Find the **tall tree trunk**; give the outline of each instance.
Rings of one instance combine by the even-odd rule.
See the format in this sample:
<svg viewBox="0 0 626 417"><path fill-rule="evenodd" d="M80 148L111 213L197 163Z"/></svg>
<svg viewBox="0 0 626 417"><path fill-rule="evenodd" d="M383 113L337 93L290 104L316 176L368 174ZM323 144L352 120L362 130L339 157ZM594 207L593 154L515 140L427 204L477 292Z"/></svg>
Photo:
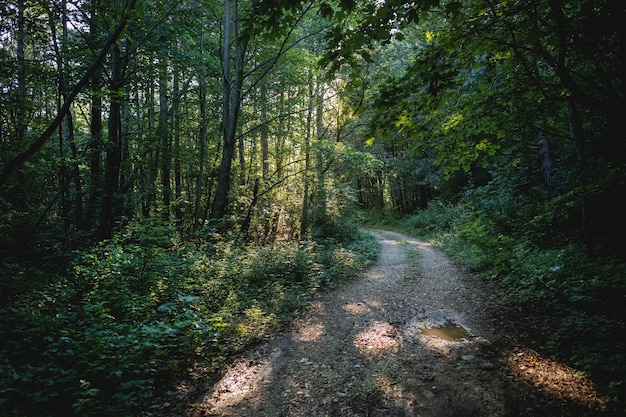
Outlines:
<svg viewBox="0 0 626 417"><path fill-rule="evenodd" d="M276 167L276 177L279 181L284 175L284 147L286 131L285 124L285 117L280 117L278 121L278 125L276 137L275 153ZM281 87L279 98L279 103L278 107L280 112L284 111L285 105L285 89Z"/></svg>
<svg viewBox="0 0 626 417"><path fill-rule="evenodd" d="M327 166L324 155L323 150L319 147L316 152L318 169L317 172L317 186L315 194L314 211L313 215L315 224L316 226L320 226L327 222L327 195L325 187ZM324 100L322 91L320 91L320 82L318 78L318 84L316 90L316 137L320 143L323 139L324 130L323 121Z"/></svg>
<svg viewBox="0 0 626 417"><path fill-rule="evenodd" d="M78 164L78 154L74 138L74 129L72 111L68 110L58 128L59 139L58 144L60 162L59 171L61 212L65 233L68 237L73 223L78 229L82 229L82 197L81 182ZM61 111L63 103L68 100L69 94L67 67L64 60L68 55L68 35L67 2L63 0L60 5L61 12L60 23L56 19L56 14L49 9L48 14L50 27L55 53L58 75L57 113ZM57 22L61 27L60 47L57 35ZM72 155L71 162L67 161L67 151L68 146ZM70 187L71 182L75 186L72 194Z"/></svg>
<svg viewBox="0 0 626 417"><path fill-rule="evenodd" d="M578 162L579 176L578 174L580 188L583 189L587 186L586 171L586 165L584 157L584 135L582 118L575 104L570 103L570 133L575 149ZM588 199L584 194L580 200L581 208L581 216L586 253L590 257L594 257L593 239L591 223L589 218Z"/></svg>
<svg viewBox="0 0 626 417"><path fill-rule="evenodd" d="M309 219L310 213L310 201L309 197L310 189L310 179L309 174L311 167L311 135L313 115L315 103L315 94L312 70L309 68L308 77L309 77L308 86L307 112L306 119L304 144L305 158L305 167L303 175L303 184L304 188L303 197L300 228L300 235L305 236L309 231L310 223Z"/></svg>
<svg viewBox="0 0 626 417"><path fill-rule="evenodd" d="M201 65L202 71L200 78L200 125L198 141L198 150L199 154L198 163L198 171L196 180L195 210L194 215L194 224L195 228L199 227L202 216L202 204L203 182L206 153L207 126L206 103L206 84L203 57Z"/></svg>
<svg viewBox="0 0 626 417"><path fill-rule="evenodd" d="M78 161L79 157L74 135L74 126L72 113L69 111L67 124L68 134L68 138L73 161L71 175L74 186L74 204L73 208L74 214L74 225L80 230L84 230L84 210L83 197L82 180L80 174Z"/></svg>
<svg viewBox="0 0 626 417"><path fill-rule="evenodd" d="M182 199L182 180L181 143L181 134L180 130L181 126L180 119L180 91L178 70L177 66L174 66L173 85L173 96L174 98L172 104L172 132L174 144L174 150L173 154L174 164L174 173L175 195L176 204L175 205L175 216L177 220L182 221L183 219L183 213L181 205Z"/></svg>
<svg viewBox="0 0 626 417"><path fill-rule="evenodd" d="M130 156L130 144L128 135L121 134L120 138L122 151L120 159L120 196L121 200L120 209L120 213L125 216L131 217L133 213L133 194L132 190L134 177ZM129 85L124 90L124 98L120 110L122 115L121 120L121 132L128 132L131 120L130 104L131 90ZM127 38L125 50L130 52L131 48L130 40Z"/></svg>
<svg viewBox="0 0 626 417"><path fill-rule="evenodd" d="M62 29L61 38L59 42L56 28L57 22L56 17L57 13L53 13L50 9L48 15L52 39L52 43L54 48L57 68L58 85L57 98L57 106L56 111L59 113L66 96L66 87L67 77L65 71L64 57L67 56L67 4L64 0L59 4L61 14L59 23ZM71 109L67 111L58 127L59 177L60 200L61 212L61 217L64 233L68 236L70 227L70 218L69 183L68 166L65 149L65 138L68 122L68 117L71 113ZM68 130L67 135L71 134Z"/></svg>
<svg viewBox="0 0 626 417"><path fill-rule="evenodd" d="M159 71L159 124L157 129L160 145L160 165L162 193L162 201L165 207L169 208L171 201L171 150L170 137L168 123L167 83L167 59L161 59ZM166 217L169 214L165 213Z"/></svg>
<svg viewBox="0 0 626 417"><path fill-rule="evenodd" d="M83 228L82 224L83 212L82 188L78 162L78 152L76 147L74 131L74 123L72 111L68 110L65 119L65 127L66 133L63 139L69 146L72 157L71 167L66 167L67 181L72 181L74 186L72 211L74 224L79 230ZM62 39L61 52L62 56L68 56L68 33L67 10L67 1L62 1ZM60 72L60 86L61 96L64 102L68 100L70 92L69 90L67 69L61 57L59 66Z"/></svg>
<svg viewBox="0 0 626 417"><path fill-rule="evenodd" d="M270 159L269 150L269 146L268 127L266 123L267 119L267 91L266 84L264 83L261 85L260 96L261 122L262 124L260 135L261 148L262 166L262 177L264 180L268 178L269 172L269 157Z"/></svg>
<svg viewBox="0 0 626 417"><path fill-rule="evenodd" d="M145 183L144 200L142 212L144 217L149 217L156 203L157 197L157 189L156 184L158 172L158 162L160 157L160 153L157 145L150 143L147 158L147 162L144 167L146 171L144 175L145 179ZM147 108L147 122L146 131L150 136L154 128L153 124L154 116L154 96L155 94L152 82L148 87L149 94L147 95L145 107Z"/></svg>
<svg viewBox="0 0 626 417"><path fill-rule="evenodd" d="M204 17L202 15L200 29L200 42L199 47L200 61L199 88L200 122L198 142L198 150L199 154L198 161L198 171L196 179L194 217L193 221L194 229L198 228L200 224L202 216L202 202L203 186L204 170L206 154L207 122L206 107L207 103L206 92L206 69L204 57Z"/></svg>
<svg viewBox="0 0 626 417"><path fill-rule="evenodd" d="M99 238L106 239L111 237L117 215L119 211L120 200L119 195L119 180L122 154L121 119L121 113L122 103L124 95L123 86L124 81L122 75L122 60L120 46L116 42L111 49L110 111L109 112L107 150L105 164L104 189L99 229ZM115 6L121 7L121 0L115 0Z"/></svg>
<svg viewBox="0 0 626 417"><path fill-rule="evenodd" d="M17 67L18 71L17 96L16 123L16 134L18 146L20 147L26 135L26 77L25 54L25 12L26 6L24 0L18 1L17 32Z"/></svg>
<svg viewBox="0 0 626 417"><path fill-rule="evenodd" d="M223 58L223 96L222 109L223 143L222 156L219 168L217 183L211 216L211 221L219 221L223 219L227 212L228 198L231 182L232 161L235 153L236 133L241 105L241 91L244 77L243 68L247 42L238 38L238 13L237 0L224 0L224 33ZM235 63L234 74L231 75L231 49L236 43L235 54Z"/></svg>
<svg viewBox="0 0 626 417"><path fill-rule="evenodd" d="M90 119L91 119L90 130L90 134L88 146L89 170L90 174L89 195L87 205L85 220L85 226L92 226L96 219L97 208L100 203L100 198L103 186L102 181L101 162L102 154L102 132L103 128L102 119L102 72L100 67L98 67L91 78L90 92L91 96ZM92 47L96 50L99 41L100 31L97 12L99 5L99 0L93 0L91 14L89 22L90 26L90 39L92 43Z"/></svg>

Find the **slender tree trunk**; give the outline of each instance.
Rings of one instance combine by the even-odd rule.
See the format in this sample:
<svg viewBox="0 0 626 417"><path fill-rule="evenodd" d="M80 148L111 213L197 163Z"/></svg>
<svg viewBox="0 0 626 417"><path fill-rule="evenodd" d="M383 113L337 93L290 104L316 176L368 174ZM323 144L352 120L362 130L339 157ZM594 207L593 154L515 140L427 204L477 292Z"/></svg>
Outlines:
<svg viewBox="0 0 626 417"><path fill-rule="evenodd" d="M71 174L74 185L74 225L80 230L84 230L84 211L83 192L82 181L79 169L79 163L78 165L79 155L74 136L74 125L71 111L68 115L68 121L69 143L73 161Z"/></svg>
<svg viewBox="0 0 626 417"><path fill-rule="evenodd" d="M586 166L584 156L584 135L582 118L575 104L570 103L570 133L575 149L578 161L579 176L578 174L580 188L583 189L587 186L586 171ZM580 200L581 210L581 215L584 239L586 252L589 257L594 257L592 226L589 218L588 199L584 194Z"/></svg>
<svg viewBox="0 0 626 417"><path fill-rule="evenodd" d="M180 129L181 125L180 120L180 91L178 69L175 65L173 72L174 72L173 81L173 94L174 98L172 104L172 130L174 145L173 160L174 158L174 173L175 195L175 216L177 220L182 221L183 219L183 213L181 205L182 199L182 180L181 145L181 134Z"/></svg>
<svg viewBox="0 0 626 417"><path fill-rule="evenodd" d="M157 189L156 184L158 172L158 162L160 157L160 153L157 145L151 143L149 149L145 166L146 171L145 176L146 180L145 189L145 195L143 207L143 213L144 217L149 217L156 203L157 197ZM146 132L154 132L154 127L153 123L154 117L154 111L155 105L153 100L155 93L151 82L148 87L149 93L147 97L145 106L147 109L147 121Z"/></svg>
<svg viewBox="0 0 626 417"><path fill-rule="evenodd" d="M259 196L260 180L259 178L256 178L253 190L253 197L251 202L248 208L246 216L243 223L242 222L241 231L244 237L244 241L248 242L250 237L249 234L249 228L250 230L252 216L257 205Z"/></svg>
<svg viewBox="0 0 626 417"><path fill-rule="evenodd" d="M211 215L211 221L221 221L227 213L228 197L230 189L232 166L232 161L235 153L236 133L241 105L241 91L244 77L243 70L247 41L239 41L235 49L235 64L234 73L231 78L231 48L237 40L238 36L237 24L238 18L237 0L225 0L224 25L223 68L223 99L222 108L223 142L222 156L218 173L217 185Z"/></svg>
<svg viewBox="0 0 626 417"><path fill-rule="evenodd" d="M115 222L119 209L120 200L119 195L119 187L121 160L122 159L121 114L122 103L124 95L123 91L122 62L120 46L117 43L112 46L111 51L110 112L109 110L107 149L105 164L104 191L100 221L99 238L106 239L111 237ZM121 6L120 0L115 0L116 6Z"/></svg>
<svg viewBox="0 0 626 417"><path fill-rule="evenodd" d="M165 207L169 208L171 201L171 149L168 120L167 85L167 59L161 59L159 71L159 124L157 130L160 143L160 154L161 158L160 163L162 194L162 200ZM169 214L165 213L166 217Z"/></svg>
<svg viewBox="0 0 626 417"><path fill-rule="evenodd" d="M20 147L26 135L26 78L25 55L25 18L24 14L26 8L24 0L18 1L17 32L17 62L18 74L17 93L16 126L16 134L18 146Z"/></svg>
<svg viewBox="0 0 626 417"><path fill-rule="evenodd" d="M63 138L69 146L72 157L71 171L67 172L68 180L72 181L74 186L73 201L73 219L75 227L79 229L83 229L83 213L82 188L81 179L78 162L78 153L75 141L74 128L74 123L72 111L68 110L65 119L66 136ZM63 1L62 30L62 43L61 50L62 56L68 56L68 30L66 1ZM61 57L60 62L60 78L61 82L60 86L63 102L69 100L69 91L67 70Z"/></svg>
<svg viewBox="0 0 626 417"><path fill-rule="evenodd" d="M60 42L58 38L56 27L57 23L56 16L57 14L50 11L48 15L56 61L58 82L57 89L57 105L56 112L59 113L66 96L66 85L67 77L65 72L64 57L67 56L67 26L66 1L61 1L59 6L61 11L60 24L62 30ZM68 166L65 149L65 138L68 122L68 115L72 114L69 109L57 128L58 138L59 166L59 183L60 195L61 217L65 234L69 236L70 222L69 182ZM69 130L66 134L70 135Z"/></svg>
<svg viewBox="0 0 626 417"><path fill-rule="evenodd" d="M199 154L198 163L198 171L196 179L195 211L194 218L194 224L196 228L199 226L202 214L202 199L203 187L204 169L206 154L207 125L206 118L206 85L204 69L204 60L201 65L202 69L202 73L200 77L200 127L198 141L198 150Z"/></svg>
<svg viewBox="0 0 626 417"><path fill-rule="evenodd" d="M260 134L261 149L262 165L262 178L267 180L269 173L270 166L269 163L270 154L269 156L269 145L268 128L265 123L267 120L267 89L264 82L261 87L260 94L261 124L263 123Z"/></svg>
<svg viewBox="0 0 626 417"><path fill-rule="evenodd" d="M102 181L101 161L102 143L102 132L103 128L102 119L102 75L101 68L98 67L91 78L91 99L90 117L91 121L90 128L90 136L88 146L89 170L90 174L89 195L87 205L85 221L85 226L92 226L96 219L97 208L100 203L100 198L103 186ZM99 27L97 11L99 6L98 0L93 0L90 21L90 39L95 50L98 42L100 29Z"/></svg>
<svg viewBox="0 0 626 417"><path fill-rule="evenodd" d="M120 209L120 214L129 217L133 215L133 200L134 196L132 192L134 177L130 156L130 149L129 136L122 133L129 131L131 119L130 105L131 91L130 86L126 86L124 90L124 99L120 110L122 115L121 120L121 130L122 134L120 136L122 153L120 160L120 196L121 200ZM127 40L125 50L130 52L131 48L130 40Z"/></svg>
<svg viewBox="0 0 626 417"><path fill-rule="evenodd" d="M117 25L98 55L69 94L68 98L54 119L39 136L26 150L18 154L7 163L0 174L0 188L4 185L13 172L38 151L52 136L58 127L72 103L78 94L89 82L94 73L101 65L109 50L116 41L126 26L129 14L125 14ZM128 0L126 5L127 11L134 9L137 0Z"/></svg>
<svg viewBox="0 0 626 417"><path fill-rule="evenodd" d="M59 178L61 213L65 232L68 237L73 223L78 229L82 229L82 198L81 181L78 164L78 154L74 140L74 129L72 111L68 110L58 128L58 146L60 159ZM48 9L50 28L55 52L58 76L57 112L60 112L64 102L68 100L69 94L67 67L64 60L68 55L68 37L67 2L63 0L60 5L61 11L60 22L56 21L56 14ZM59 23L62 31L59 45L57 34L57 23ZM70 162L67 157L67 147L69 147L72 157ZM74 184L73 194L69 185Z"/></svg>
<svg viewBox="0 0 626 417"><path fill-rule="evenodd" d="M325 185L327 167L322 149L317 149L316 155L318 160L317 163L318 167L317 176L317 186L315 195L314 212L314 221L316 225L323 225L327 220L327 195ZM316 136L318 141L322 141L323 131L324 131L323 120L324 101L322 92L320 90L319 79L316 91Z"/></svg>
<svg viewBox="0 0 626 417"><path fill-rule="evenodd" d="M206 89L206 72L204 56L204 18L202 16L200 28L200 40L199 49L200 58L199 91L200 123L198 141L198 150L199 154L198 161L198 171L196 179L194 217L193 221L194 229L197 229L200 225L202 213L202 199L203 189L204 169L206 154L207 123L206 106Z"/></svg>
<svg viewBox="0 0 626 417"><path fill-rule="evenodd" d="M303 184L304 188L303 197L300 228L300 235L305 236L309 231L310 226L309 222L310 210L310 201L309 197L310 189L310 181L309 174L311 167L311 135L313 115L315 103L315 95L312 71L309 68L309 73L307 109L304 144L305 158L305 167L303 175Z"/></svg>
<svg viewBox="0 0 626 417"><path fill-rule="evenodd" d="M275 153L276 155L275 159L276 161L276 177L279 179L284 176L284 147L286 131L285 126L285 117L281 117L278 121L278 131L276 137ZM285 107L285 89L281 87L279 99L279 104L278 108L282 112Z"/></svg>

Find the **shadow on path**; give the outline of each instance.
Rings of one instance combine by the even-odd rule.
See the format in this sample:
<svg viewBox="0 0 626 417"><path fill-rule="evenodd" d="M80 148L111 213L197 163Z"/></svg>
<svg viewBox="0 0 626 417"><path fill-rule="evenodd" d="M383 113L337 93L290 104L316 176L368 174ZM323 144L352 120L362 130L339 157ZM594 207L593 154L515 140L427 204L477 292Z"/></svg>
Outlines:
<svg viewBox="0 0 626 417"><path fill-rule="evenodd" d="M529 349L515 345L512 338L502 332L500 311L500 298L495 290L459 268L429 244L396 233L377 231L381 252L378 262L359 278L337 290L323 293L313 301L305 317L296 322L293 330L251 350L237 360L225 371L223 376L187 413L191 416L274 416L278 417L357 416L426 416L430 417L475 416L592 416L601 402L591 385L575 375L572 370ZM468 331L468 338L449 340L424 334L423 329L454 322ZM577 398L571 398L560 394L564 383L576 385ZM548 363L548 372L559 375L555 380L543 374Z"/></svg>

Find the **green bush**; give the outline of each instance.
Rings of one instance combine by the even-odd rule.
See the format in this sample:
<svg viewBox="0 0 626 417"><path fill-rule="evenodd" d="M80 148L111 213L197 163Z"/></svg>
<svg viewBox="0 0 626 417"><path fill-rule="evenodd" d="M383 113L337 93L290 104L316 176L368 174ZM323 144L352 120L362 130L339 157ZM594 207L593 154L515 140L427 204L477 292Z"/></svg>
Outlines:
<svg viewBox="0 0 626 417"><path fill-rule="evenodd" d="M486 278L500 283L511 306L545 320L544 327L554 329L546 336L548 345L542 347L591 376L612 399L608 409L624 411L626 361L623 353L626 349L626 326L623 313L623 305L626 298L626 281L624 260L620 258L589 258L581 244L570 233L564 234L559 228L562 221L541 215L539 204L515 198L495 181L486 186L467 193L463 202L455 206L434 203L429 209L404 219L404 228L398 221L396 229L433 241L456 261L480 273Z"/></svg>
<svg viewBox="0 0 626 417"><path fill-rule="evenodd" d="M377 257L379 252L379 246L376 237L369 233L363 232L359 232L355 235L359 237L346 245L335 245L331 242L326 245L321 245L320 261L323 266L320 276L320 282L323 286L331 288L343 283L354 276L358 271L362 270L373 263Z"/></svg>
<svg viewBox="0 0 626 417"><path fill-rule="evenodd" d="M131 220L115 237L76 255L67 273L56 271L54 275L44 269L11 264L3 271L12 271L20 277L5 284L13 295L0 309L0 407L3 416L136 416L157 396L164 396L171 388L171 381L191 363L200 360L210 369L220 366L228 356L259 340L278 328L306 306L306 300L324 284L333 285L352 276L373 260L378 243L371 235L356 233L344 245L328 238L324 243L283 241L260 247L243 246L231 240L215 240L209 244L198 242L182 244L174 227L157 219ZM32 285L24 286L25 271L32 272Z"/></svg>

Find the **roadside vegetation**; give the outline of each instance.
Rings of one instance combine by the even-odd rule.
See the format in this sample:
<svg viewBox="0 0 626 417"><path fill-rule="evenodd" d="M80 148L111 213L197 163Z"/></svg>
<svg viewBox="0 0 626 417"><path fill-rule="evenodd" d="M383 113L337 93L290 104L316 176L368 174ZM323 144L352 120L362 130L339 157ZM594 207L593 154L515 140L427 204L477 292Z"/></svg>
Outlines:
<svg viewBox="0 0 626 417"><path fill-rule="evenodd" d="M181 241L177 229L167 223L152 219L132 220L109 240L87 249L76 251L63 267L51 272L45 257L31 262L27 268L16 264L14 273L2 282L2 305L0 309L0 354L1 416L39 415L124 416L148 412L156 396L166 399L159 403L177 400L172 384L193 364L200 364L208 374L234 354L277 331L306 307L306 301L316 292L345 282L376 259L378 244L374 237L347 226L351 234L319 237L315 240L291 241L279 240L263 245L242 246L235 236L215 236L211 243L192 240ZM12 266L5 265L4 274Z"/></svg>
<svg viewBox="0 0 626 417"><path fill-rule="evenodd" d="M452 203L441 200L433 201L427 209L412 215L400 216L392 212L369 212L363 219L363 226L398 231L430 241L457 262L478 273L486 280L496 283L504 289L511 311L531 320L533 327L519 329L520 335L533 341L538 349L545 351L591 377L609 399L607 411L626 412L624 401L626 366L626 325L623 310L626 292L625 263L609 253L590 258L586 255L583 247L575 242L568 243L564 235L555 236L551 242L545 239L546 219L541 217L529 218L512 217L520 207L500 205L500 210L485 210L486 205L494 206L495 200L481 199L476 196L496 195L493 183L467 193L460 203ZM509 220L514 220L521 227L511 228Z"/></svg>
<svg viewBox="0 0 626 417"><path fill-rule="evenodd" d="M170 380L196 362L214 370L229 356L281 327L303 308L310 295L348 279L375 257L376 241L351 225L361 211L363 225L392 228L431 240L458 261L506 289L510 307L521 315L541 316L542 346L590 375L611 398L610 411L625 411L626 329L623 306L626 301L626 219L622 210L626 186L625 61L626 10L619 0L524 1L442 0L415 1L137 0L7 0L0 13L0 416L130 416L142 414L155 396L168 393Z"/></svg>

